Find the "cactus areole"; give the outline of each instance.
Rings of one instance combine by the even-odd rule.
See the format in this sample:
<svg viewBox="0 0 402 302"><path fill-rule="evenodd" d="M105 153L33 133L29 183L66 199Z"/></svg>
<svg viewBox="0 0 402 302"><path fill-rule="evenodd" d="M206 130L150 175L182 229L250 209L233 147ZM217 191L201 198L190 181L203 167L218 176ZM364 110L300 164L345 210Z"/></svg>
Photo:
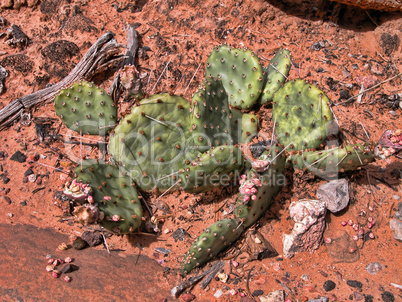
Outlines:
<svg viewBox="0 0 402 302"><path fill-rule="evenodd" d="M78 203L74 213L78 221L85 224L96 223L117 234L129 234L139 229L143 220L138 190L166 192L174 190L184 190L190 192L204 192L222 184L229 185L238 180L240 185L233 216L219 221L208 227L190 247L181 264L181 274L186 274L213 258L239 238L245 229L253 225L266 211L285 182L284 172L286 167L308 170L323 178L336 176L340 172L354 170L373 161L374 144L366 143L325 147L325 140L334 124L334 119L327 96L319 88L300 79L288 80L292 57L288 49L280 49L266 67L262 66L258 58L251 50L234 48L221 44L213 49L206 63L205 80L194 93L191 102L179 96L163 93L152 95L139 101L117 125L117 111L113 100L101 89L90 83L82 81L60 91L54 102L56 113L67 127L82 134L105 135L114 127L109 137L108 150L108 162L87 160L75 169L75 178L65 186L65 195ZM243 151L258 133L260 124L256 115L248 111L272 102L272 119L274 138L257 158L250 158L243 155Z"/></svg>

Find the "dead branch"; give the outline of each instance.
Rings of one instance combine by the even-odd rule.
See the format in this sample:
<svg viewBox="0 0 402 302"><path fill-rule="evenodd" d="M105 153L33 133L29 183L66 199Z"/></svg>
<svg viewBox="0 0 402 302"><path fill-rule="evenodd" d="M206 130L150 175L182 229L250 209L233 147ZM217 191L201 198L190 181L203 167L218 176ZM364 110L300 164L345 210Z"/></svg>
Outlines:
<svg viewBox="0 0 402 302"><path fill-rule="evenodd" d="M13 101L0 110L0 130L12 125L13 122L19 119L23 111L50 100L64 87L84 78L89 79L96 73L99 68L109 65L118 61L124 60L127 57L116 55L119 53L119 49L126 46L117 43L112 32L108 32L101 36L90 48L81 60L67 76L59 82L51 86L22 97Z"/></svg>

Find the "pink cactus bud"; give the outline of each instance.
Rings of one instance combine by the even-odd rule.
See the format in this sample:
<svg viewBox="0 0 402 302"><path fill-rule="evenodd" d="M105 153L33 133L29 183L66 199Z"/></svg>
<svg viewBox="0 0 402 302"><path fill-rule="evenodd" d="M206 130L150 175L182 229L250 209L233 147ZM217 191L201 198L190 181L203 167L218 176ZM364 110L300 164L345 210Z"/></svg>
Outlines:
<svg viewBox="0 0 402 302"><path fill-rule="evenodd" d="M255 194L259 191L255 188L252 188L251 191L252 194Z"/></svg>
<svg viewBox="0 0 402 302"><path fill-rule="evenodd" d="M107 201L111 201L111 197L109 196L104 196L103 199Z"/></svg>
<svg viewBox="0 0 402 302"><path fill-rule="evenodd" d="M358 231L359 227L358 224L353 224L353 226L352 226L355 231Z"/></svg>
<svg viewBox="0 0 402 302"><path fill-rule="evenodd" d="M52 265L48 265L47 267L46 265L46 271L48 272L52 272L54 269Z"/></svg>
<svg viewBox="0 0 402 302"><path fill-rule="evenodd" d="M330 237L327 237L325 240L326 243L329 244L333 241L332 240Z"/></svg>
<svg viewBox="0 0 402 302"><path fill-rule="evenodd" d="M369 234L369 238L374 239L375 239L375 235L371 232Z"/></svg>
<svg viewBox="0 0 402 302"><path fill-rule="evenodd" d="M244 197L244 201L248 202L250 199L251 198L247 195L245 196Z"/></svg>
<svg viewBox="0 0 402 302"><path fill-rule="evenodd" d="M236 261L232 261L232 264L234 267L238 267L239 265L240 264Z"/></svg>
<svg viewBox="0 0 402 302"><path fill-rule="evenodd" d="M251 198L254 202L257 198L257 196L256 195L252 195Z"/></svg>
<svg viewBox="0 0 402 302"><path fill-rule="evenodd" d="M369 221L367 222L373 222L374 220L374 218L370 216L370 218L369 216L367 220Z"/></svg>
<svg viewBox="0 0 402 302"><path fill-rule="evenodd" d="M241 179L239 182L240 185L243 185L245 181L244 179Z"/></svg>
<svg viewBox="0 0 402 302"><path fill-rule="evenodd" d="M373 222L369 222L371 223L368 223L367 227L370 229L374 226L375 223Z"/></svg>
<svg viewBox="0 0 402 302"><path fill-rule="evenodd" d="M71 280L71 277L67 276L64 276L63 281L68 282L72 281Z"/></svg>
<svg viewBox="0 0 402 302"><path fill-rule="evenodd" d="M53 263L55 259L51 258L49 258L47 263L50 264L52 264Z"/></svg>
<svg viewBox="0 0 402 302"><path fill-rule="evenodd" d="M93 196L89 195L87 199L89 203L92 203L90 204L94 203L94 201Z"/></svg>
<svg viewBox="0 0 402 302"><path fill-rule="evenodd" d="M351 226L354 224L353 220L349 219L351 220L348 220L348 225Z"/></svg>
<svg viewBox="0 0 402 302"><path fill-rule="evenodd" d="M347 225L347 221L342 221L341 224L342 226L346 226Z"/></svg>
<svg viewBox="0 0 402 302"><path fill-rule="evenodd" d="M354 241L358 241L359 239L360 238L356 235L353 235L352 238Z"/></svg>
<svg viewBox="0 0 402 302"><path fill-rule="evenodd" d="M373 207L369 206L368 208L370 212L373 212L374 211Z"/></svg>
<svg viewBox="0 0 402 302"><path fill-rule="evenodd" d="M120 221L120 219L121 219L119 215L113 215L112 218L112 220L116 222Z"/></svg>
<svg viewBox="0 0 402 302"><path fill-rule="evenodd" d="M71 257L66 257L64 260L65 263L71 263L73 261Z"/></svg>
<svg viewBox="0 0 402 302"><path fill-rule="evenodd" d="M54 270L51 272L52 276L52 277L57 278L60 276L60 272L56 270Z"/></svg>

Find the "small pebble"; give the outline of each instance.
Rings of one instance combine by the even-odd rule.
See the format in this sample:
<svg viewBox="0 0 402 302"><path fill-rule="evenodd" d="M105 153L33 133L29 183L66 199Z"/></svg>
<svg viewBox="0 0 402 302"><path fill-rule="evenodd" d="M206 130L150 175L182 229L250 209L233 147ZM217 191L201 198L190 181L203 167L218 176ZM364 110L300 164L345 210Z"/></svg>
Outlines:
<svg viewBox="0 0 402 302"><path fill-rule="evenodd" d="M375 274L382 270L383 268L383 266L378 262L375 262L368 264L366 267L367 272L374 275Z"/></svg>
<svg viewBox="0 0 402 302"><path fill-rule="evenodd" d="M398 195L393 195L393 197L394 199L399 201L400 200L400 196Z"/></svg>
<svg viewBox="0 0 402 302"><path fill-rule="evenodd" d="M263 295L264 291L263 293L263 290L254 290L252 294L253 296L257 297Z"/></svg>
<svg viewBox="0 0 402 302"><path fill-rule="evenodd" d="M332 280L328 280L324 282L323 287L326 292L328 292L334 289L335 289L336 285Z"/></svg>
<svg viewBox="0 0 402 302"><path fill-rule="evenodd" d="M3 183L6 184L10 181L10 180L11 179L6 176L4 176L3 179Z"/></svg>
<svg viewBox="0 0 402 302"><path fill-rule="evenodd" d="M4 199L6 203L11 204L12 202L10 198L11 197L5 196L3 196L3 200Z"/></svg>
<svg viewBox="0 0 402 302"><path fill-rule="evenodd" d="M24 176L28 176L34 173L32 169L28 168L30 169L28 169L24 172Z"/></svg>
<svg viewBox="0 0 402 302"><path fill-rule="evenodd" d="M91 247L93 247L99 245L103 242L103 238L100 232L94 231L84 231L81 236L82 239Z"/></svg>
<svg viewBox="0 0 402 302"><path fill-rule="evenodd" d="M76 238L73 243L72 245L74 249L79 250L81 250L87 247L87 242L85 241L81 238Z"/></svg>
<svg viewBox="0 0 402 302"><path fill-rule="evenodd" d="M219 289L215 292L214 297L216 298L220 298L221 297L223 293L222 290Z"/></svg>
<svg viewBox="0 0 402 302"><path fill-rule="evenodd" d="M371 295L365 295L365 299L364 302L374 302L374 297Z"/></svg>
<svg viewBox="0 0 402 302"><path fill-rule="evenodd" d="M73 264L68 263L62 267L60 271L60 272L64 274L65 273L69 273L75 271L76 271L80 268L79 267Z"/></svg>
<svg viewBox="0 0 402 302"><path fill-rule="evenodd" d="M308 281L309 279L307 275L306 274L302 274L304 275L301 275L301 279L304 281Z"/></svg>
<svg viewBox="0 0 402 302"><path fill-rule="evenodd" d="M381 292L381 297L384 302L394 302L395 300L394 296L391 292L385 291L382 294Z"/></svg>
<svg viewBox="0 0 402 302"><path fill-rule="evenodd" d="M71 277L67 276L64 276L63 280L66 282L71 282Z"/></svg>
<svg viewBox="0 0 402 302"><path fill-rule="evenodd" d="M183 301L188 302L192 301L196 298L195 295L194 295L190 293L186 293L182 295L181 298Z"/></svg>
<svg viewBox="0 0 402 302"><path fill-rule="evenodd" d="M19 151L15 152L11 157L10 160L13 160L18 162L21 163L25 162L26 158L27 158L24 154Z"/></svg>
<svg viewBox="0 0 402 302"><path fill-rule="evenodd" d="M27 177L29 182L33 183L34 182L36 181L36 175L34 174L32 174Z"/></svg>
<svg viewBox="0 0 402 302"><path fill-rule="evenodd" d="M347 286L348 285L351 287L360 289L364 286L363 285L360 281L354 280L347 280L346 284L347 282Z"/></svg>
<svg viewBox="0 0 402 302"><path fill-rule="evenodd" d="M364 296L360 293L355 291L353 294L354 296L354 300L356 301L360 301L364 299Z"/></svg>
<svg viewBox="0 0 402 302"><path fill-rule="evenodd" d="M68 249L68 245L67 244L63 242L64 243L62 243L58 246L58 250L63 251L63 250L67 250Z"/></svg>

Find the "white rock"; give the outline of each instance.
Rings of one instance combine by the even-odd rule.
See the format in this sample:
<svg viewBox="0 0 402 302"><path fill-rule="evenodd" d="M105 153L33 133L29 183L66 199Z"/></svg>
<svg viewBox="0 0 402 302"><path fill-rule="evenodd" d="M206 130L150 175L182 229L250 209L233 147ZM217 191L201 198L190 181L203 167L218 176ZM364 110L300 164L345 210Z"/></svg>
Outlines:
<svg viewBox="0 0 402 302"><path fill-rule="evenodd" d="M317 200L302 200L300 201L292 202L289 208L290 217L295 221L294 227L291 234L284 234L283 239L283 255L288 258L293 256L296 252L308 251L312 252L319 247L325 227L325 220L326 206L324 202Z"/></svg>
<svg viewBox="0 0 402 302"><path fill-rule="evenodd" d="M260 296L260 302L284 302L285 295L283 290L278 290L273 292L272 292L268 294L265 296Z"/></svg>
<svg viewBox="0 0 402 302"><path fill-rule="evenodd" d="M396 219L391 219L390 222L390 227L394 232L393 236L394 236L395 239L402 242L402 222Z"/></svg>

